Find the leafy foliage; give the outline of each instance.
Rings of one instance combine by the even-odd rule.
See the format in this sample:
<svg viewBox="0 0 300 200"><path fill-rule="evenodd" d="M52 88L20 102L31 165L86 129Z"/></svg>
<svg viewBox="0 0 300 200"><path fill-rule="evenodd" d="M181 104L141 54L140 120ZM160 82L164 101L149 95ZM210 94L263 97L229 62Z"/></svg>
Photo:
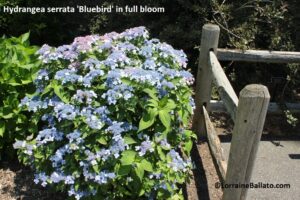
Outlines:
<svg viewBox="0 0 300 200"><path fill-rule="evenodd" d="M12 143L17 139L24 139L29 131L33 130L34 125L28 122L28 113L23 111L19 106L19 102L26 95L34 92L33 78L39 68L39 63L36 53L37 48L29 45L29 33L25 33L18 38L13 37L8 39L4 37L0 39L0 144L1 156L5 155L12 159L14 152L12 148Z"/></svg>
<svg viewBox="0 0 300 200"><path fill-rule="evenodd" d="M191 166L190 153L195 135L187 129L189 120L193 109L192 91L189 87L193 82L193 77L189 72L182 69L186 67L187 58L183 51L173 49L171 46L156 39L149 39L148 33L143 26L123 31L119 34L114 32L102 36L94 35L75 38L74 43L55 48L45 45L39 50L40 58L44 64L35 81L39 90L31 97L27 97L22 100L22 104L29 111L34 111L34 119L39 119L44 126L35 137L15 141L14 147L20 149L19 157L24 163L32 166L36 171L35 181L43 186L52 185L61 190L68 191L69 196L75 198L108 199L133 198L144 199L148 198L161 199L182 199L182 192L179 187L188 179Z"/></svg>

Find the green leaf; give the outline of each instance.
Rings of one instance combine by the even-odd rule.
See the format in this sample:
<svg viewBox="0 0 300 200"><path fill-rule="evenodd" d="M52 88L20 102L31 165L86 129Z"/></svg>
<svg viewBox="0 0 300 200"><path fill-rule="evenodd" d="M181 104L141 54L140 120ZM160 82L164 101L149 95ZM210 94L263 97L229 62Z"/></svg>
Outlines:
<svg viewBox="0 0 300 200"><path fill-rule="evenodd" d="M0 121L0 137L3 137L5 130L5 122L1 120Z"/></svg>
<svg viewBox="0 0 300 200"><path fill-rule="evenodd" d="M130 172L132 168L132 166L130 165L121 165L118 171L118 175L123 176L128 175Z"/></svg>
<svg viewBox="0 0 300 200"><path fill-rule="evenodd" d="M30 34L30 32L28 32L20 36L21 40L21 43L24 43L28 41Z"/></svg>
<svg viewBox="0 0 300 200"><path fill-rule="evenodd" d="M122 153L122 158L120 160L122 165L131 165L135 160L136 152L132 150L127 150Z"/></svg>
<svg viewBox="0 0 300 200"><path fill-rule="evenodd" d="M166 158L166 156L161 147L158 146L157 148L158 154L160 158L160 159L164 161Z"/></svg>
<svg viewBox="0 0 300 200"><path fill-rule="evenodd" d="M92 165L92 167L96 173L99 173L100 172L99 165L95 164L97 165Z"/></svg>
<svg viewBox="0 0 300 200"><path fill-rule="evenodd" d="M158 106L158 101L154 99L150 99L150 101L149 99L147 105L151 107L157 108Z"/></svg>
<svg viewBox="0 0 300 200"><path fill-rule="evenodd" d="M144 92L148 94L151 98L158 101L157 93L155 89L151 89L147 88L143 90Z"/></svg>
<svg viewBox="0 0 300 200"><path fill-rule="evenodd" d="M4 118L5 119L9 119L13 118L14 115L13 110L11 107L7 106L6 106L0 109L0 117Z"/></svg>
<svg viewBox="0 0 300 200"><path fill-rule="evenodd" d="M76 190L74 191L78 191L80 186L79 182L76 182L75 185L74 189Z"/></svg>
<svg viewBox="0 0 300 200"><path fill-rule="evenodd" d="M156 117L158 113L157 114L157 109L150 108L146 114L145 113L139 123L139 128L138 132L139 132L150 127L151 126L152 126L155 121L155 117Z"/></svg>
<svg viewBox="0 0 300 200"><path fill-rule="evenodd" d="M145 190L143 189L141 189L138 195L139 196L143 196L145 194Z"/></svg>
<svg viewBox="0 0 300 200"><path fill-rule="evenodd" d="M144 176L144 170L140 163L138 163L137 166L134 171L135 171L136 175L139 177L140 181L142 181Z"/></svg>
<svg viewBox="0 0 300 200"><path fill-rule="evenodd" d="M38 150L34 155L35 158L40 159L44 158L44 154L43 156Z"/></svg>
<svg viewBox="0 0 300 200"><path fill-rule="evenodd" d="M98 138L97 137L96 141L101 144L106 145L107 145L107 142L104 136L102 136Z"/></svg>
<svg viewBox="0 0 300 200"><path fill-rule="evenodd" d="M153 168L151 163L145 159L143 159L140 164L140 165L144 170L149 172L153 172Z"/></svg>
<svg viewBox="0 0 300 200"><path fill-rule="evenodd" d="M185 142L184 147L185 153L188 155L190 155L191 150L193 145L193 141L191 140L187 140L189 141Z"/></svg>
<svg viewBox="0 0 300 200"><path fill-rule="evenodd" d="M62 85L61 87L56 81L52 81L51 85L54 90L54 92L63 102L68 104L69 102L69 101L66 97L63 91Z"/></svg>
<svg viewBox="0 0 300 200"><path fill-rule="evenodd" d="M162 98L159 102L159 107L161 108L165 107L168 102L168 97L166 96Z"/></svg>
<svg viewBox="0 0 300 200"><path fill-rule="evenodd" d="M138 143L130 136L124 136L125 143L129 145L130 144Z"/></svg>
<svg viewBox="0 0 300 200"><path fill-rule="evenodd" d="M159 118L160 120L167 130L170 130L171 128L171 118L169 113L167 112L169 111L164 110L160 110L159 113Z"/></svg>
<svg viewBox="0 0 300 200"><path fill-rule="evenodd" d="M176 108L176 104L173 100L169 99L166 105L163 109L163 110L170 111Z"/></svg>

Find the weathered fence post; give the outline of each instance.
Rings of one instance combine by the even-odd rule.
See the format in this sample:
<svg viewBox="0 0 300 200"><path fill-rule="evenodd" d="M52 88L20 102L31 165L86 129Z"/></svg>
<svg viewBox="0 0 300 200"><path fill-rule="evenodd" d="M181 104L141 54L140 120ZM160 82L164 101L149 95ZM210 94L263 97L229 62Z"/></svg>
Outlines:
<svg viewBox="0 0 300 200"><path fill-rule="evenodd" d="M207 24L203 26L202 31L201 42L201 46L198 65L197 78L195 96L196 109L195 110L193 120L193 130L200 136L206 136L205 124L202 106L205 106L208 111L209 109L209 104L211 97L212 71L208 62L209 60L209 51L213 50L216 54L218 45L220 29L219 26L211 24Z"/></svg>
<svg viewBox="0 0 300 200"><path fill-rule="evenodd" d="M249 183L251 176L258 147L262 132L270 97L268 90L264 85L251 84L253 85L247 85L240 93L239 101L233 133L229 157L225 183L226 185L233 184L231 188L224 188L223 200L243 200L246 198L247 190L246 188L235 188L234 185L241 184L245 184Z"/></svg>

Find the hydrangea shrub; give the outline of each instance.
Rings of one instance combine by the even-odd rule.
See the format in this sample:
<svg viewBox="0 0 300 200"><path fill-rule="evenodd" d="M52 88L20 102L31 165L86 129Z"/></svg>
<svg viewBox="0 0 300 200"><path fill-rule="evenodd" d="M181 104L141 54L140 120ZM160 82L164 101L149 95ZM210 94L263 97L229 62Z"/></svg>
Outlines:
<svg viewBox="0 0 300 200"><path fill-rule="evenodd" d="M194 82L193 76L185 70L187 59L183 51L173 49L171 46L156 39L149 39L149 34L144 27L137 27L118 33L112 32L102 36L94 35L76 38L72 44L55 48L45 45L38 52L43 63L43 67L39 72L35 81L37 89L35 94L22 100L21 105L34 113L33 119L39 119L40 131L23 141L17 141L13 146L19 150L19 157L24 163L32 166L36 172L34 182L43 186L52 185L60 190L67 191L70 198L81 199L121 199L125 198L152 199L182 199L181 185L188 179L191 166L189 155L192 145L192 140L195 136L188 128L189 121L193 108L192 90L188 87Z"/></svg>

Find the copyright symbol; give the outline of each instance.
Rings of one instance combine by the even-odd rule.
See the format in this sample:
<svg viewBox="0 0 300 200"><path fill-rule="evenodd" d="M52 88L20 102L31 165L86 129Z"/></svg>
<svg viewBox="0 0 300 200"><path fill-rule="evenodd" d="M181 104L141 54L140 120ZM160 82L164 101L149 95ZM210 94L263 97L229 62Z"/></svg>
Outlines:
<svg viewBox="0 0 300 200"><path fill-rule="evenodd" d="M215 188L218 188L216 189L220 188L220 183L218 182L215 183Z"/></svg>

